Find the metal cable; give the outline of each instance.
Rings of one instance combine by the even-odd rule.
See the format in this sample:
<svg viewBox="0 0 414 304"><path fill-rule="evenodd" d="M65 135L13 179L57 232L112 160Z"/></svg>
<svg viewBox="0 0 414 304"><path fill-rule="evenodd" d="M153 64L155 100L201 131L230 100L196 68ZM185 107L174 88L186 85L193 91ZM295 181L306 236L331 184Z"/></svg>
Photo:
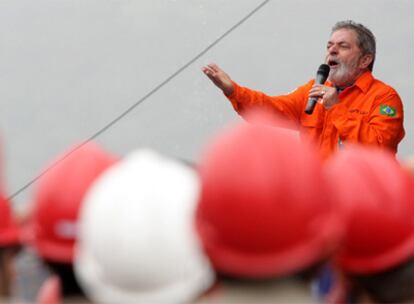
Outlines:
<svg viewBox="0 0 414 304"><path fill-rule="evenodd" d="M123 118L144 101L159 90L182 72L222 40L267 4L271 0L266 0L262 2L245 16L210 44L203 50L191 59L163 81L142 97L136 102L128 108L122 113L107 124L87 139L75 147L61 158L56 161L34 178L20 188L10 196L8 198L10 201L39 179L49 171L68 157L83 146L97 137L103 133Z"/></svg>

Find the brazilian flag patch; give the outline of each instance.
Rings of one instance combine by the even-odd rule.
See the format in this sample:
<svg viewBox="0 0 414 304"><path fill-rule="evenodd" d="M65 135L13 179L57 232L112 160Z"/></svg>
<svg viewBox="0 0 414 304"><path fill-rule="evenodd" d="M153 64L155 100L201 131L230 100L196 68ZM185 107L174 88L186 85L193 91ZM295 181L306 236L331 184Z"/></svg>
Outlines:
<svg viewBox="0 0 414 304"><path fill-rule="evenodd" d="M393 117L395 116L397 112L396 109L390 106L386 105L381 105L380 108L380 114L390 116L388 117Z"/></svg>

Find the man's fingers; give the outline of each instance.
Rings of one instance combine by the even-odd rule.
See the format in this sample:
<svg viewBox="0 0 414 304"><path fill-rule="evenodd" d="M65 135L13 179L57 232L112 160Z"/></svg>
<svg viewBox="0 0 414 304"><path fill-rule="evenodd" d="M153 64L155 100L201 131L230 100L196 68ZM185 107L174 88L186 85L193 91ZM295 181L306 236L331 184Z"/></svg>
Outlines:
<svg viewBox="0 0 414 304"><path fill-rule="evenodd" d="M313 88L309 91L309 94L312 94L318 91L317 89Z"/></svg>
<svg viewBox="0 0 414 304"><path fill-rule="evenodd" d="M327 92L327 88L321 85L315 85L310 89L308 97L316 97L321 98L325 96Z"/></svg>
<svg viewBox="0 0 414 304"><path fill-rule="evenodd" d="M209 79L215 83L217 82L217 78L210 74L206 74Z"/></svg>
<svg viewBox="0 0 414 304"><path fill-rule="evenodd" d="M321 97L325 95L323 94L319 91L312 91L314 92L309 92L308 96L311 97Z"/></svg>
<svg viewBox="0 0 414 304"><path fill-rule="evenodd" d="M216 71L216 73L220 71L220 69L217 64L211 63L207 65L209 66L207 67L211 68L215 73Z"/></svg>
<svg viewBox="0 0 414 304"><path fill-rule="evenodd" d="M209 68L203 67L202 70L205 75L212 81L215 83L217 83L218 79L217 75L214 71Z"/></svg>
<svg viewBox="0 0 414 304"><path fill-rule="evenodd" d="M202 70L204 73L205 74L208 76L213 76L215 73L211 68L207 67L203 67Z"/></svg>

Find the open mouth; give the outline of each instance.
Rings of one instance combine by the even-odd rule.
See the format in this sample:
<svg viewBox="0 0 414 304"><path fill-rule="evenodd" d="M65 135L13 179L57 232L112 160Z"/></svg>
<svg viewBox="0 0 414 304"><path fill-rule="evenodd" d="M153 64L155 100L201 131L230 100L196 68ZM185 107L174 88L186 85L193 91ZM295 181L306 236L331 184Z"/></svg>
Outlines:
<svg viewBox="0 0 414 304"><path fill-rule="evenodd" d="M338 61L334 59L330 59L329 61L328 59L328 64L330 68L336 68L339 64L339 62Z"/></svg>

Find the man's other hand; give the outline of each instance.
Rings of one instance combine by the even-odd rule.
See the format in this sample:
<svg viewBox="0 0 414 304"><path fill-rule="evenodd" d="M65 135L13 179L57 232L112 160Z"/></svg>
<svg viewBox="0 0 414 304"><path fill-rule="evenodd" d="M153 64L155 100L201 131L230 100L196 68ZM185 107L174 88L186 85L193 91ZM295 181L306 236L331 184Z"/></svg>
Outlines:
<svg viewBox="0 0 414 304"><path fill-rule="evenodd" d="M226 96L228 96L232 94L234 89L232 81L228 74L223 71L219 66L213 63L212 63L202 68L203 73L219 88L221 89Z"/></svg>

